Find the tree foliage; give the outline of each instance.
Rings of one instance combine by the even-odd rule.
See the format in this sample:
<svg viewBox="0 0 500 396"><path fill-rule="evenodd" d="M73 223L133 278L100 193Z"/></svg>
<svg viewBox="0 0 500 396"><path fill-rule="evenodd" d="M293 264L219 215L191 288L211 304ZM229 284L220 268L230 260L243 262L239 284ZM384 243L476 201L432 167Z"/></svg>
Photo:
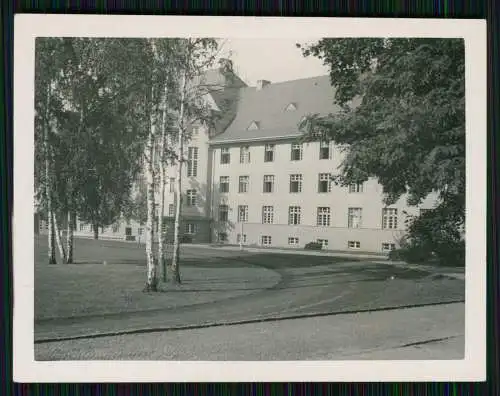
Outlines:
<svg viewBox="0 0 500 396"><path fill-rule="evenodd" d="M310 46L302 47L303 55L319 57L329 67L331 82L338 111L326 116L311 114L301 125L307 139L321 139L332 140L341 147L345 155L336 179L342 185L376 178L383 187L386 204L392 204L404 195L410 205L417 205L432 192L437 192L439 196L438 212L440 221L448 221L452 224L463 224L465 220L465 87L464 44L462 39L382 38L350 38L334 39L326 38ZM412 231L419 229L416 223Z"/></svg>

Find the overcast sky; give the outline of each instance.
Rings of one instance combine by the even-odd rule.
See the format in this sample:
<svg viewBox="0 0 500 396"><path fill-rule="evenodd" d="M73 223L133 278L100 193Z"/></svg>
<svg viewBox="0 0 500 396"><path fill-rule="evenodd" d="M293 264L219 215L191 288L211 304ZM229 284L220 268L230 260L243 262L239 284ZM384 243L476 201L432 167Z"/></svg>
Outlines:
<svg viewBox="0 0 500 396"><path fill-rule="evenodd" d="M296 42L304 43L299 39L229 39L224 43L223 56L227 56L228 52L232 52L231 59L233 60L235 72L250 86L254 86L259 79L269 80L272 82L277 82L324 75L328 74L328 70L319 59L312 57L303 58L301 50L295 47Z"/></svg>

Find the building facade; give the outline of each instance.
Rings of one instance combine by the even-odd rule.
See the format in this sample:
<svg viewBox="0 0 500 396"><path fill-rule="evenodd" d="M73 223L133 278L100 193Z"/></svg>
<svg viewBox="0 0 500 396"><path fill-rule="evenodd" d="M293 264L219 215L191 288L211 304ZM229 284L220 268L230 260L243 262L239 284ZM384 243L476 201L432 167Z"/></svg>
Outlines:
<svg viewBox="0 0 500 396"><path fill-rule="evenodd" d="M274 84L264 80L259 81L256 87L247 87L238 79L238 86L232 86L212 98L215 111L221 111L217 104L220 98L231 101L231 106L221 118L225 122L214 131L201 124L193 126L190 142L186 145L182 192L183 200L181 232L194 242L203 243L213 242L251 246L303 248L308 242L320 242L324 249L381 252L392 250L404 233L406 216L418 214L419 210L433 207L436 197L431 195L418 207L408 207L405 196L389 207L384 207L382 186L373 179L362 184L343 187L335 185L331 180L331 175L338 173L343 154L340 148L330 142L299 143L298 139L301 135L298 125L307 114L330 114L340 111L333 103L333 92L328 75ZM173 165L168 171L169 184L165 193L165 208L166 230L169 240L173 235L172 221L175 210L175 183L176 169ZM139 239L143 226L128 223L116 225L107 232L122 240L129 234ZM76 235L85 235L84 225L77 225Z"/></svg>

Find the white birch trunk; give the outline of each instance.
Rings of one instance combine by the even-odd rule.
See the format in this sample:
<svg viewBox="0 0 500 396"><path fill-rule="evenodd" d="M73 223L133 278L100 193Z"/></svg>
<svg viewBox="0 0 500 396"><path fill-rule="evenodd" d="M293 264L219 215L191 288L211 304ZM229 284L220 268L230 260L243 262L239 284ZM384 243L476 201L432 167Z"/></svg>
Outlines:
<svg viewBox="0 0 500 396"><path fill-rule="evenodd" d="M177 197L177 202L175 215L174 236L173 256L171 265L172 277L172 282L179 284L181 283L179 267L180 245L180 226L182 202L182 169L184 153L183 142L184 144L184 105L186 93L187 76L185 70L182 75L181 90L181 100L179 116L178 136L177 169L177 178L176 180L177 188L175 193Z"/></svg>
<svg viewBox="0 0 500 396"><path fill-rule="evenodd" d="M74 236L73 224L74 220L74 213L71 209L68 212L68 219L66 241L66 252L67 256L66 263L68 264L72 264L73 262L73 258Z"/></svg>
<svg viewBox="0 0 500 396"><path fill-rule="evenodd" d="M51 89L51 83L49 83L47 88L44 132L44 145L45 167L45 190L47 205L48 238L48 260L49 264L57 264L55 253L55 233L53 217L52 204L51 182L50 171L50 154L49 131L50 126L49 117L49 112Z"/></svg>
<svg viewBox="0 0 500 396"><path fill-rule="evenodd" d="M162 278L163 282L167 282L167 270L165 252L165 233L163 232L164 216L165 195L166 181L166 160L165 156L166 140L167 136L166 132L167 104L166 98L168 89L167 82L165 82L162 106L162 120L161 129L160 152L160 159L159 163L160 169L160 193L159 214L158 225L159 229L158 236L158 261L162 269Z"/></svg>
<svg viewBox="0 0 500 396"><path fill-rule="evenodd" d="M60 229L57 220L57 218L54 212L52 212L53 214L53 219L55 235L58 249L59 249L60 256L64 264L65 262L66 264L67 257L66 259L66 254L62 240Z"/></svg>
<svg viewBox="0 0 500 396"><path fill-rule="evenodd" d="M147 215L145 239L145 246L147 261L147 282L145 287L145 291L157 291L158 279L157 262L155 261L153 249L154 233L155 201L155 180L154 159L155 145L156 123L156 106L154 103L155 98L154 85L155 82L153 78L151 89L150 110L150 127L146 150L147 154L146 176L147 180ZM150 42L153 53L154 61L156 61L157 55L157 51L154 39Z"/></svg>

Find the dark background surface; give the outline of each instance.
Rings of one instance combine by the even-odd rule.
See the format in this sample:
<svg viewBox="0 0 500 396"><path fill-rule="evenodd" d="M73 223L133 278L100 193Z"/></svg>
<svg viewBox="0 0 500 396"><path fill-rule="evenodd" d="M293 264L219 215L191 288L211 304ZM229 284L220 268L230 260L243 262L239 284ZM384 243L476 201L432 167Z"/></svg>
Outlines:
<svg viewBox="0 0 500 396"><path fill-rule="evenodd" d="M498 375L500 371L498 336L499 324L498 249L498 187L499 177L496 171L496 157L499 147L500 79L498 73L499 68L500 36L499 21L500 9L498 0L482 2L444 1L420 1L410 7L402 2L383 2L357 1L325 2L311 1L304 4L294 1L267 2L263 1L241 2L225 1L211 2L175 1L167 8L159 8L161 2L153 1L49 1L1 1L3 51L0 73L3 101L1 112L0 154L2 162L0 166L2 207L1 213L2 229L0 248L2 255L2 269L0 287L1 313L0 332L2 336L0 370L1 394L32 394L37 391L59 394L78 394L82 392L89 394L136 394L140 393L177 394L330 394L380 394L384 395L427 394L452 395L465 394L500 395ZM319 384L199 385L99 385L24 385L12 383L12 250L11 240L12 182L12 153L13 131L12 127L13 13L139 14L263 16L374 17L463 18L488 18L488 106L488 179L489 183L488 200L488 266L488 382L483 384L368 384Z"/></svg>

